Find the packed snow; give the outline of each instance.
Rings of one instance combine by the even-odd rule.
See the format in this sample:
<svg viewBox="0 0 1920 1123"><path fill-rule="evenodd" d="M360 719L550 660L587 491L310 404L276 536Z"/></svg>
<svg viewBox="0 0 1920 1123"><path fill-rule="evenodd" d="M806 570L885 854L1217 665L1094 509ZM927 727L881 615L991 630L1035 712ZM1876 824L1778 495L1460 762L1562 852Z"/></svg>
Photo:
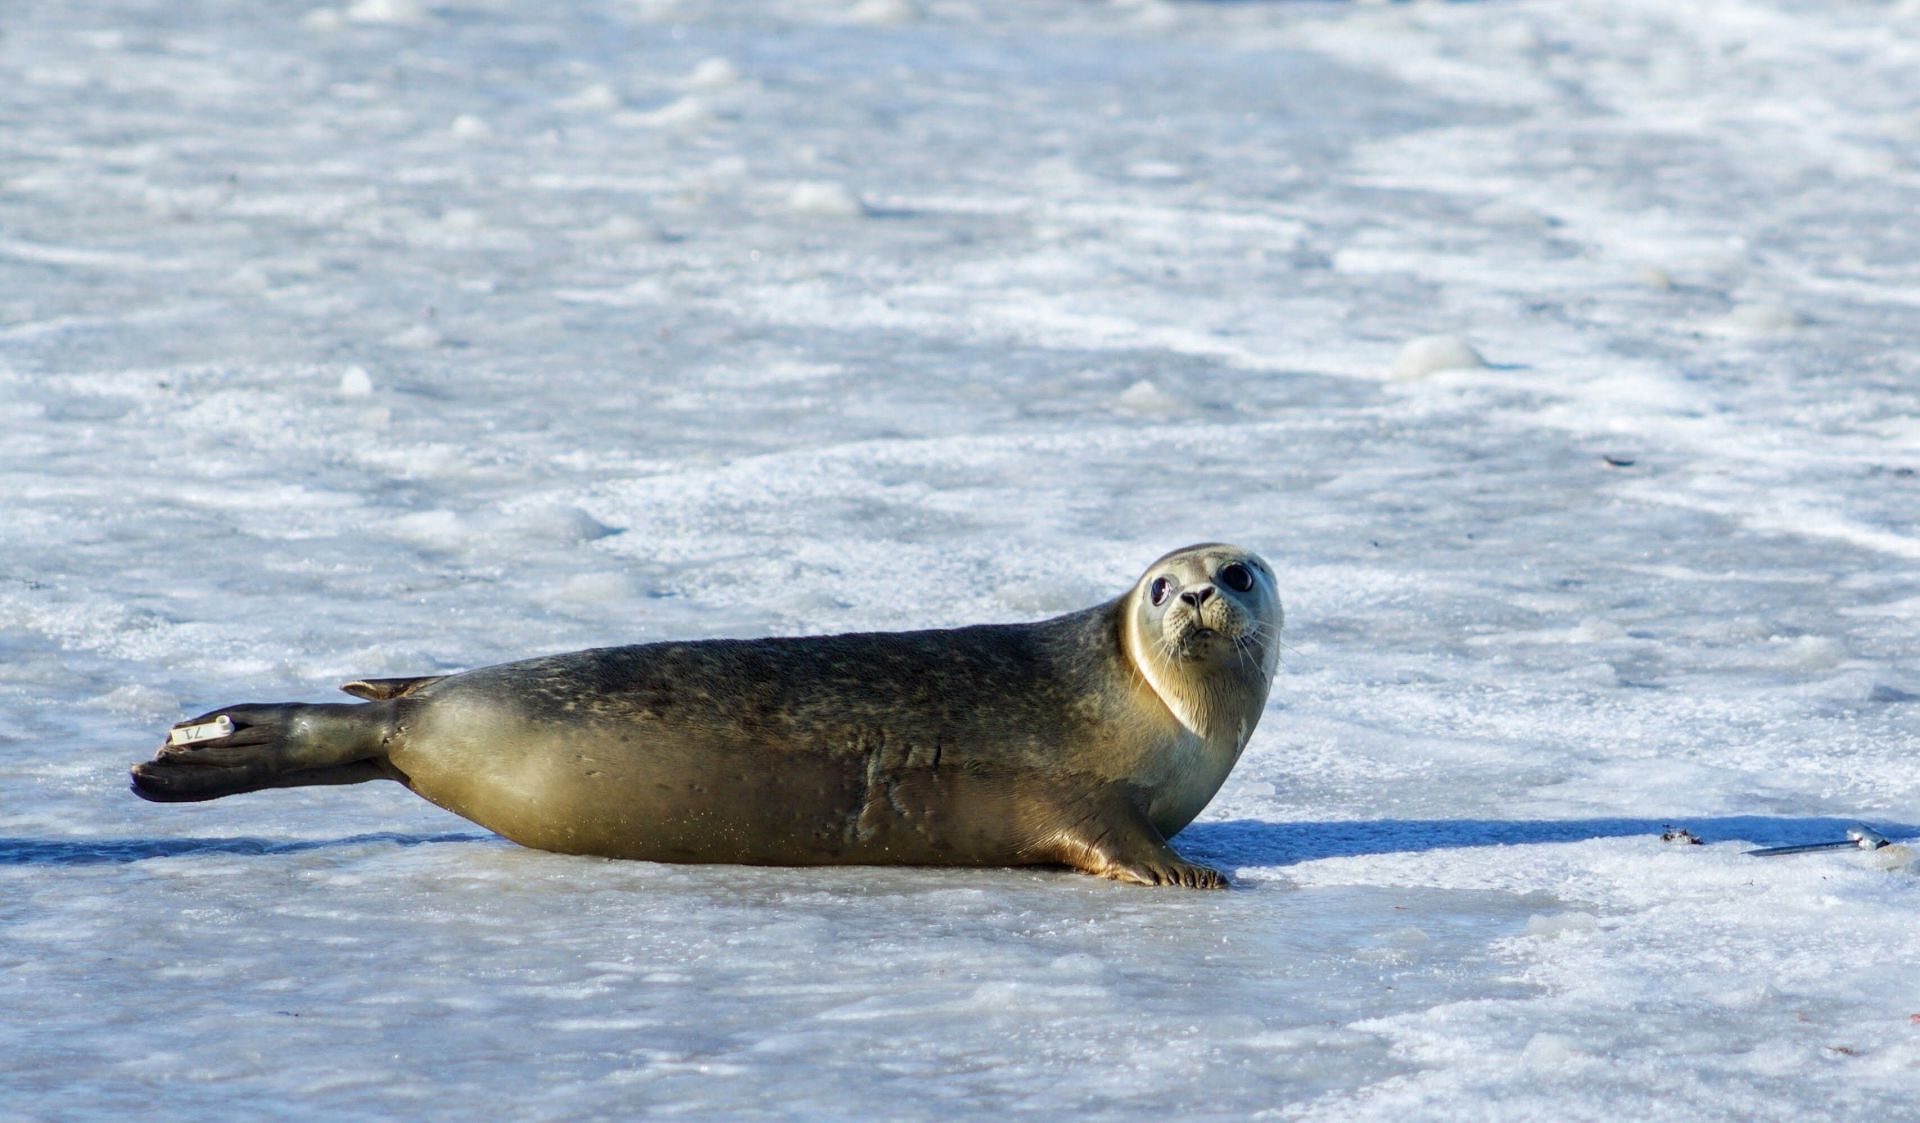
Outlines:
<svg viewBox="0 0 1920 1123"><path fill-rule="evenodd" d="M1007 0L273 0L237 5L69 0L9 7L0 48L0 1117L27 1119L1131 1118L1376 1120L1909 1119L1920 1068L1920 885L1908 847L1754 859L1751 847L1920 830L1920 5L1859 0L1368 5ZM622 642L1035 620L1118 594L1159 553L1208 538L1254 546L1282 573L1290 644L1269 712L1223 792L1176 844L1234 877L1229 893L1140 890L1064 872L677 867L558 856L517 848L390 785L271 792L187 807L143 804L124 785L171 721L238 700L330 699L333 684Z"/></svg>

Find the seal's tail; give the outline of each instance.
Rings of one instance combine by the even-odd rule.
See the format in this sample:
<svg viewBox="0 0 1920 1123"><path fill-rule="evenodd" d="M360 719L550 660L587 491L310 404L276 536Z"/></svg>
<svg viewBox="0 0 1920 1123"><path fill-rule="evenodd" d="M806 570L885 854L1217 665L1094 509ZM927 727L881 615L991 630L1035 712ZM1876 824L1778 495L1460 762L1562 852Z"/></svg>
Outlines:
<svg viewBox="0 0 1920 1123"><path fill-rule="evenodd" d="M394 728L391 702L363 704L251 704L230 706L175 725L152 761L135 765L131 771L133 793L156 802L203 801L267 788L356 783L394 776L384 759Z"/></svg>

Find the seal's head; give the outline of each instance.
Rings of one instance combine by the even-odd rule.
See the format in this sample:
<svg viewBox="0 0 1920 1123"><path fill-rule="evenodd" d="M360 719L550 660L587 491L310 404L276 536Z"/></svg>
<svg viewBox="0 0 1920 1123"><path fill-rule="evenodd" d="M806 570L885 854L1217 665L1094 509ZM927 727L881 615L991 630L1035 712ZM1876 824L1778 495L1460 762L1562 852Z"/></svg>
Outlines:
<svg viewBox="0 0 1920 1123"><path fill-rule="evenodd" d="M1224 716L1218 703L1256 688L1261 703L1277 667L1283 612L1273 571L1263 559L1245 548L1209 542L1173 551L1151 565L1128 595L1125 609L1130 653L1145 678L1182 724L1206 737Z"/></svg>

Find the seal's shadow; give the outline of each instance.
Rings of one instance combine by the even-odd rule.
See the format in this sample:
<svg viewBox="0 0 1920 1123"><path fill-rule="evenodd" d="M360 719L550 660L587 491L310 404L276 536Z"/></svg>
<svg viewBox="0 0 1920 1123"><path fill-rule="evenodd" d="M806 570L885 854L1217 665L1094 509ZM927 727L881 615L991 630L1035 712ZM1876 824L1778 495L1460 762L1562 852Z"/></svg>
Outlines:
<svg viewBox="0 0 1920 1123"><path fill-rule="evenodd" d="M372 833L334 839L281 841L250 837L218 838L153 838L41 839L0 837L0 866L27 865L80 866L136 862L151 858L215 854L260 855L299 853L322 849L378 844L408 847L430 844L479 842L496 838L490 834L462 832L433 834Z"/></svg>
<svg viewBox="0 0 1920 1123"><path fill-rule="evenodd" d="M1841 840L1860 819L1737 816L1714 818L1539 820L1386 820L1314 822L1272 822L1246 819L1192 824L1177 836L1177 846L1191 857L1232 867L1279 866L1320 859L1470 847L1577 842L1591 839L1661 834L1669 825L1685 827L1706 843L1735 840L1766 846ZM479 832L408 834L384 832L317 840L279 841L255 837L47 839L0 837L0 866L35 865L76 866L127 863L153 858L219 854L270 855L369 845L413 846L500 841L496 835ZM1920 826L1874 822L1867 824L1892 839L1920 836Z"/></svg>
<svg viewBox="0 0 1920 1123"><path fill-rule="evenodd" d="M1175 844L1192 858L1233 866L1281 866L1320 859L1472 847L1558 843L1644 835L1657 837L1671 825L1689 830L1704 843L1737 840L1767 846L1844 840L1848 828L1862 824L1858 819L1736 816L1712 818L1533 820L1389 820L1315 822L1273 822L1245 819L1193 824L1179 834ZM1868 824L1889 838L1900 839L1920 834L1920 826L1874 822Z"/></svg>

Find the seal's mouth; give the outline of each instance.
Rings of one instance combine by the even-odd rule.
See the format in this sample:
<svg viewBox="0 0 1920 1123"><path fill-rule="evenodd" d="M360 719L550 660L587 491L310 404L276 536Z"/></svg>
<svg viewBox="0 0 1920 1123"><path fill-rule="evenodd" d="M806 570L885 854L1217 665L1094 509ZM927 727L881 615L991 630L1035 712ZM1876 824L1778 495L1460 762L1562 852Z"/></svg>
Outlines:
<svg viewBox="0 0 1920 1123"><path fill-rule="evenodd" d="M1183 627L1176 627L1168 638L1170 648L1184 658L1199 658L1214 653L1222 644L1230 644L1237 637L1228 631L1189 619Z"/></svg>

